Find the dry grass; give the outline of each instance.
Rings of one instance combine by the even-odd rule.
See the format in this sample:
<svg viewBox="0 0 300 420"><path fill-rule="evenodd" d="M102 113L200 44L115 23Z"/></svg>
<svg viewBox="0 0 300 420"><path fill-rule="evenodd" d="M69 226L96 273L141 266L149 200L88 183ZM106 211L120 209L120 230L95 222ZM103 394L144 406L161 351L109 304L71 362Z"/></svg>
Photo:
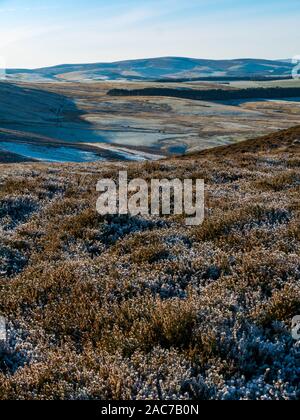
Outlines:
<svg viewBox="0 0 300 420"><path fill-rule="evenodd" d="M291 319L300 312L300 280L299 237L300 195L298 128L274 136L185 158L156 163L136 164L44 165L34 164L2 166L0 176L0 286L0 311L8 320L9 344L1 350L0 367L0 399L284 399L299 399L299 345L292 340L290 332ZM116 178L118 170L126 166L131 177L195 178L200 177L206 180L206 218L202 227L186 228L183 218L143 217L98 217L95 211L96 194L95 185L99 178L110 176Z"/></svg>

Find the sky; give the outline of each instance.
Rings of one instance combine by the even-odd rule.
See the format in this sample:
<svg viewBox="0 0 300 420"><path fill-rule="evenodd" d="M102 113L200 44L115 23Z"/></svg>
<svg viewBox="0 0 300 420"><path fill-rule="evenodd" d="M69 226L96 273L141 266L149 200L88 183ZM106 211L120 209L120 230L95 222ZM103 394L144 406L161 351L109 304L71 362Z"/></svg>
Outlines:
<svg viewBox="0 0 300 420"><path fill-rule="evenodd" d="M68 63L108 62L129 59L169 56L178 56L215 59L250 58L282 59L300 55L300 0L110 0L0 0L0 63L5 62L8 68L35 68Z"/></svg>

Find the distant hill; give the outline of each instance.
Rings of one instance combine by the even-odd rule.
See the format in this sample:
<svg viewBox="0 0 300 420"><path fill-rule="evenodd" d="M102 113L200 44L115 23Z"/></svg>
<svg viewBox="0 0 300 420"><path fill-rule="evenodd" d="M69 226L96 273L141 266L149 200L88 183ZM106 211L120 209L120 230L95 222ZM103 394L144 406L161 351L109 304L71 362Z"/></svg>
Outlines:
<svg viewBox="0 0 300 420"><path fill-rule="evenodd" d="M293 66L291 62L285 60L281 61L254 59L214 60L185 58L181 57L164 57L160 58L133 60L110 63L80 64L68 64L51 67L30 70L18 69L11 69L7 71L7 76L13 80L34 81L59 80L70 81L120 80L172 80L177 79L214 78L243 78L262 77L273 78L290 77Z"/></svg>

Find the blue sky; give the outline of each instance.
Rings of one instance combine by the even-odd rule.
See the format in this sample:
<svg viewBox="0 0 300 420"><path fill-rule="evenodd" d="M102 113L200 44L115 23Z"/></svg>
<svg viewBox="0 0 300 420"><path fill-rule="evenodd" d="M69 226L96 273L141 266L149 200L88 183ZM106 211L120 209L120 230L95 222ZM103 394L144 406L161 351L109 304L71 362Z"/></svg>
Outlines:
<svg viewBox="0 0 300 420"><path fill-rule="evenodd" d="M28 0L0 0L0 54L5 60L8 67L17 67L32 68L64 63L101 62L157 56L185 56L201 58L229 58L246 57L269 58L287 58L300 54L300 36L299 32L300 10L300 0L132 0Z"/></svg>

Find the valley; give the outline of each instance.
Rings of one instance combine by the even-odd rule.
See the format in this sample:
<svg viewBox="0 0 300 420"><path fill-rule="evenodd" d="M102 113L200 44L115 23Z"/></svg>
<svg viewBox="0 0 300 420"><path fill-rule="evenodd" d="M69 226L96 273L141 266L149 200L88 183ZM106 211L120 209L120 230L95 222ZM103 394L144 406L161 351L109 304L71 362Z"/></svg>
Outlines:
<svg viewBox="0 0 300 420"><path fill-rule="evenodd" d="M205 91L215 89L227 91L235 91L247 87L275 87L300 88L300 81L281 80L265 82L231 82L230 84L218 82L191 82L179 83L140 81L129 81L117 82L107 81L86 83L57 81L49 83L40 83L0 82L0 162L12 162L14 154L24 159L55 162L79 162L117 160L132 161L155 160L174 155L194 152L217 146L235 143L245 139L274 132L281 129L286 129L299 124L300 98L263 99L259 98L218 101L195 101L185 98L158 96L109 96L109 92L115 89L131 90L156 89L172 89Z"/></svg>

